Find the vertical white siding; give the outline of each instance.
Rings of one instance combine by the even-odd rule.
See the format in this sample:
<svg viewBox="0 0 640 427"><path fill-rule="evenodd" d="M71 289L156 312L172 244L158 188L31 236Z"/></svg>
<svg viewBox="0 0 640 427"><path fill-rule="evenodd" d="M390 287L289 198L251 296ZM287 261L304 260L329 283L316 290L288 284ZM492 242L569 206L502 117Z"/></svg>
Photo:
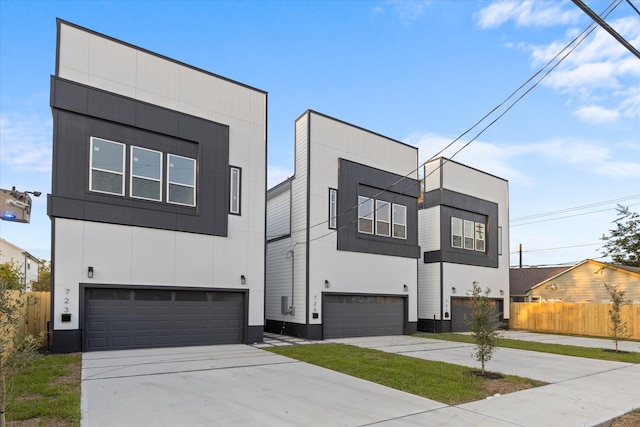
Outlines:
<svg viewBox="0 0 640 427"><path fill-rule="evenodd" d="M440 238L441 234L440 225L441 218L440 213L440 206L419 210L418 215L418 243L422 252L436 251L441 249L441 243Z"/></svg>
<svg viewBox="0 0 640 427"><path fill-rule="evenodd" d="M291 215L291 206L290 202L291 198L291 193L290 189L284 189L276 195L272 197L270 196L267 201L267 225L266 230L267 236L267 240L275 239L282 236L289 235L291 232L291 225L290 221Z"/></svg>
<svg viewBox="0 0 640 427"><path fill-rule="evenodd" d="M440 263L432 263L428 264L420 263L418 265L418 317L421 319L433 319L435 314L437 320L441 320L440 309L441 294L440 291Z"/></svg>

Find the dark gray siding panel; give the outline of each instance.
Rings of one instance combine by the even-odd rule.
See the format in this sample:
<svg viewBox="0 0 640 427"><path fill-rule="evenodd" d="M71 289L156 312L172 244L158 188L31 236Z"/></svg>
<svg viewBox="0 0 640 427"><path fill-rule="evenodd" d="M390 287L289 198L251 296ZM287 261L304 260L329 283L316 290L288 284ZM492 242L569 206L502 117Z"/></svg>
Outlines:
<svg viewBox="0 0 640 427"><path fill-rule="evenodd" d="M129 225L221 236L227 236L229 188L229 131L228 126L205 120L57 78L52 77L51 97L54 120L53 184L48 211L49 216L125 225ZM129 147L132 145L197 159L196 208L97 193L89 191L89 179L90 139L93 136L127 144L126 170L128 175ZM127 195L130 180L126 179L125 188Z"/></svg>
<svg viewBox="0 0 640 427"><path fill-rule="evenodd" d="M487 267L498 268L498 207L496 203L444 189L432 191L424 194L424 208L440 206L441 250L423 253L423 263L444 262ZM451 247L451 216L486 223L486 252L480 252Z"/></svg>
<svg viewBox="0 0 640 427"><path fill-rule="evenodd" d="M347 337L393 335L402 335L405 331L405 298L399 297L385 296L340 295L330 294L323 297L323 333L324 339Z"/></svg>
<svg viewBox="0 0 640 427"><path fill-rule="evenodd" d="M418 237L417 226L417 199L420 193L419 182L414 180L340 158L339 169L338 207L338 249L351 251L414 258L420 258L420 251L417 241ZM358 218L358 195L379 198L393 203L404 204L407 208L407 239L399 239L359 233L357 228Z"/></svg>

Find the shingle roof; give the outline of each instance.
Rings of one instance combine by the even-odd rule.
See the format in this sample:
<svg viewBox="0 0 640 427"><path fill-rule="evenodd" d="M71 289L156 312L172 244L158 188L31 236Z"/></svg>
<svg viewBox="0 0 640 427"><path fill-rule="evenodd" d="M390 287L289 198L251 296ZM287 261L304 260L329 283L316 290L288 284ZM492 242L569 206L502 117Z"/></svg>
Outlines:
<svg viewBox="0 0 640 427"><path fill-rule="evenodd" d="M525 268L512 268L509 273L510 295L523 295L534 286L573 267L574 266L565 266L561 267L547 267Z"/></svg>

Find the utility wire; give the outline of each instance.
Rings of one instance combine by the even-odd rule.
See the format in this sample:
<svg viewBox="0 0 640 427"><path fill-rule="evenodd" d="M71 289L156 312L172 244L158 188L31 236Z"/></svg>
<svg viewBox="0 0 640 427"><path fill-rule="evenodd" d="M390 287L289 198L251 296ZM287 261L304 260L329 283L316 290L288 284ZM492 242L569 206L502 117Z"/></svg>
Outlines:
<svg viewBox="0 0 640 427"><path fill-rule="evenodd" d="M542 213L534 214L526 216L511 219L510 222L522 221L546 216L550 216L554 215L573 211L578 210L582 210L588 208L600 206L612 203L640 198L640 195L634 195L621 198L580 206Z"/></svg>
<svg viewBox="0 0 640 427"><path fill-rule="evenodd" d="M514 224L510 225L511 228L520 226L525 225L556 220L568 218L590 214L608 211L609 211L613 208L606 208L608 209L604 209L586 212L563 216L555 218L550 218L518 224ZM628 205L631 206L635 206L639 204L631 204L633 205Z"/></svg>
<svg viewBox="0 0 640 427"><path fill-rule="evenodd" d="M635 5L630 1L632 0L626 0L626 1L632 8L633 9L635 10L638 15L640 15L640 10L637 9Z"/></svg>
<svg viewBox="0 0 640 427"><path fill-rule="evenodd" d="M513 101L497 118L492 121L444 162L439 165L423 178L425 179L441 168L446 162L454 157L467 147L508 112L534 88L543 80L570 54L597 28L596 24L592 22L577 36L572 40L539 70L482 118L432 157L386 188L380 191L370 198L374 199L380 195L388 191L402 181L418 171L428 163L438 156L485 120L489 116L500 108L510 99L554 62L564 52L568 49L570 50L565 54L538 80L520 96ZM316 240L323 238L337 231L345 228L357 222L359 218L336 229L332 229L326 233L309 240L309 243ZM608 16L623 0L615 0L603 11L603 17ZM336 215L335 218L340 217L360 207L360 202L350 208ZM324 220L308 227L309 230L322 225L326 224L329 220ZM305 231L308 228L301 228L300 230L290 231L289 235ZM282 236L271 236L271 240L277 238ZM569 48L575 43L575 47Z"/></svg>
<svg viewBox="0 0 640 427"><path fill-rule="evenodd" d="M549 248L537 249L526 250L520 251L516 251L510 252L510 255L513 255L521 253L537 252L546 251L569 249L581 247L594 246L602 246L602 244L600 243L593 243L591 244L585 244L568 246L560 247Z"/></svg>

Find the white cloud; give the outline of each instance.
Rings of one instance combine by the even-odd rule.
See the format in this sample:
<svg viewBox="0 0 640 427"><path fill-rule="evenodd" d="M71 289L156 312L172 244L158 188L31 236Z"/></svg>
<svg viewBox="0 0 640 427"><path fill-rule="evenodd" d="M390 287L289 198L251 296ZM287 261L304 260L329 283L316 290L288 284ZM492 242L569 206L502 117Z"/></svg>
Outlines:
<svg viewBox="0 0 640 427"><path fill-rule="evenodd" d="M477 12L475 17L480 28L486 29L491 28L495 28L509 21L514 21L517 26L524 27L544 27L575 23L578 19L581 12L576 9L564 8L565 2L517 1L499 1L493 3Z"/></svg>
<svg viewBox="0 0 640 427"><path fill-rule="evenodd" d="M453 160L505 179L511 183L524 188L535 186L536 175L548 173L538 167L527 167L527 165L540 164L534 161L535 156L550 165L574 167L587 174L621 179L632 178L640 178L640 159L635 161L633 156L616 159L613 154L616 146L612 141L593 141L573 139L555 139L526 144L500 144L483 141L474 141L453 157ZM450 158L467 143L459 140L450 147L445 148L453 139L440 135L428 133L411 135L403 141L419 147L420 163L425 162L434 156ZM632 148L615 151L622 153L640 149L637 144L631 143ZM437 154L443 149L443 153Z"/></svg>
<svg viewBox="0 0 640 427"><path fill-rule="evenodd" d="M593 105L591 106L585 106L577 109L574 113L581 121L593 124L609 124L617 122L620 116L619 112L615 110L611 110L600 106Z"/></svg>
<svg viewBox="0 0 640 427"><path fill-rule="evenodd" d="M294 175L291 170L279 167L273 166L268 166L267 171L267 188L269 189L279 184L288 178Z"/></svg>
<svg viewBox="0 0 640 427"><path fill-rule="evenodd" d="M35 115L11 114L1 114L0 119L0 160L3 165L17 171L51 172L52 156L52 121L50 117L44 118Z"/></svg>
<svg viewBox="0 0 640 427"><path fill-rule="evenodd" d="M596 124L614 123L621 117L632 119L640 118L640 91L637 84L640 73L640 61L608 33L599 27L581 43L542 83L567 96L578 105L574 113L577 118ZM531 50L532 65L537 68L547 63L574 37L578 30L573 28L568 31L567 40L557 40L546 45L527 47ZM624 35L631 44L640 46L640 18L633 16L609 21L609 24Z"/></svg>
<svg viewBox="0 0 640 427"><path fill-rule="evenodd" d="M399 0L389 0L385 3L390 6L394 13L400 17L403 22L412 22L418 19L427 9L431 1L429 0L415 0L411 1ZM382 13L384 9L380 6L377 6L372 10L376 13Z"/></svg>

